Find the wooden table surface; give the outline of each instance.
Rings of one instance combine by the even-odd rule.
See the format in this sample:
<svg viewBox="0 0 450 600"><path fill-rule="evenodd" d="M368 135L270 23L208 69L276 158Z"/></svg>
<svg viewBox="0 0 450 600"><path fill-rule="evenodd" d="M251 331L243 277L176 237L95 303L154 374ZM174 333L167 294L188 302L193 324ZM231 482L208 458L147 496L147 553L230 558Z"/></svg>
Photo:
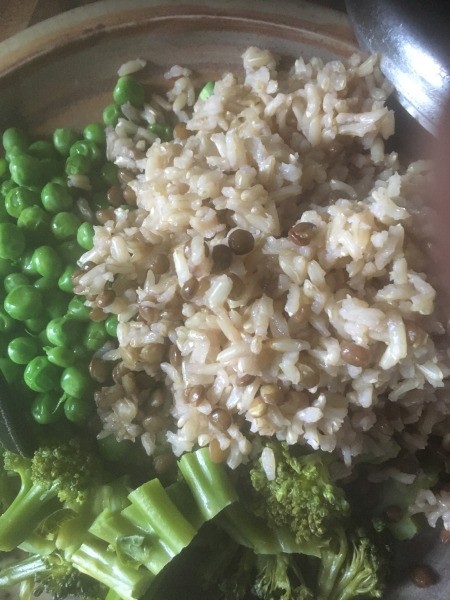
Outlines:
<svg viewBox="0 0 450 600"><path fill-rule="evenodd" d="M0 0L0 41L32 25L57 14L71 9L89 4L95 3L98 0ZM310 0L314 3L340 10L345 10L344 0Z"/></svg>

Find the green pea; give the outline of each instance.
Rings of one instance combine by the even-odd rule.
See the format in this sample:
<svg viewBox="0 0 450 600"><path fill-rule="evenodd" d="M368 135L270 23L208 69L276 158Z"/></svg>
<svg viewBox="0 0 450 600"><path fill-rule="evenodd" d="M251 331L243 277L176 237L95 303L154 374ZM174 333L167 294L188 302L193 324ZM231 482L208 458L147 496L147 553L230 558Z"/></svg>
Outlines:
<svg viewBox="0 0 450 600"><path fill-rule="evenodd" d="M105 107L102 114L103 121L107 126L111 126L115 127L117 124L119 119L122 115L120 107L117 104L113 103Z"/></svg>
<svg viewBox="0 0 450 600"><path fill-rule="evenodd" d="M98 145L93 142L85 140L76 141L73 145L70 150L70 158L78 155L83 156L87 158L92 162L97 162L102 159L103 154Z"/></svg>
<svg viewBox="0 0 450 600"><path fill-rule="evenodd" d="M57 248L58 252L62 258L66 263L71 263L75 264L83 253L83 250L76 240L68 240L60 244Z"/></svg>
<svg viewBox="0 0 450 600"><path fill-rule="evenodd" d="M211 81L210 81L206 83L202 89L199 94L199 99L204 100L208 99L212 94L213 96L215 86L215 82Z"/></svg>
<svg viewBox="0 0 450 600"><path fill-rule="evenodd" d="M69 175L88 175L91 169L92 165L91 160L87 157L80 154L76 154L67 158L65 166L65 172Z"/></svg>
<svg viewBox="0 0 450 600"><path fill-rule="evenodd" d="M63 156L69 156L70 147L79 139L79 135L73 130L69 128L59 128L54 131L53 136L53 143L55 147L59 154Z"/></svg>
<svg viewBox="0 0 450 600"><path fill-rule="evenodd" d="M30 336L21 336L13 339L9 342L7 352L10 360L17 364L25 365L38 355L40 348L39 344L35 338Z"/></svg>
<svg viewBox="0 0 450 600"><path fill-rule="evenodd" d="M62 261L56 250L50 246L41 246L36 248L33 254L32 260L35 271L44 277L52 277L55 279L59 276L62 271Z"/></svg>
<svg viewBox="0 0 450 600"><path fill-rule="evenodd" d="M16 260L22 255L25 249L25 238L21 230L15 224L2 222L4 223L0 223L0 258L8 260Z"/></svg>
<svg viewBox="0 0 450 600"><path fill-rule="evenodd" d="M115 315L111 315L106 319L105 324L105 328L108 335L115 338L117 335L118 317Z"/></svg>
<svg viewBox="0 0 450 600"><path fill-rule="evenodd" d="M172 140L173 136L173 131L170 126L158 123L153 123L148 126L148 129L151 131L163 141L168 141Z"/></svg>
<svg viewBox="0 0 450 600"><path fill-rule="evenodd" d="M72 275L77 269L75 265L68 265L64 270L60 276L58 280L58 286L61 291L68 293L73 293L73 288Z"/></svg>
<svg viewBox="0 0 450 600"><path fill-rule="evenodd" d="M14 263L10 260L6 259L4 259L0 257L0 277L4 277L9 274L15 271L15 267Z"/></svg>
<svg viewBox="0 0 450 600"><path fill-rule="evenodd" d="M24 375L25 382L30 389L37 392L47 392L56 388L59 382L61 374L60 369L55 365L49 362L48 358L45 356L37 356L30 361L25 368Z"/></svg>
<svg viewBox="0 0 450 600"><path fill-rule="evenodd" d="M42 184L51 180L56 176L59 176L63 168L64 163L59 160L52 158L44 158L40 160L40 164L43 176L43 180Z"/></svg>
<svg viewBox="0 0 450 600"><path fill-rule="evenodd" d="M115 164L110 162L106 162L101 169L101 174L104 181L109 185L113 185L117 184L118 180L118 168Z"/></svg>
<svg viewBox="0 0 450 600"><path fill-rule="evenodd" d="M9 171L8 162L5 158L1 157L0 158L0 181L7 178L9 175Z"/></svg>
<svg viewBox="0 0 450 600"><path fill-rule="evenodd" d="M92 224L85 222L80 225L78 229L76 238L79 245L83 248L87 250L92 249L93 245L94 232L94 228Z"/></svg>
<svg viewBox="0 0 450 600"><path fill-rule="evenodd" d="M18 148L25 152L29 144L29 140L27 136L24 131L19 128L12 127L5 130L3 134L2 139L3 146L6 152L7 152L14 148Z"/></svg>
<svg viewBox="0 0 450 600"><path fill-rule="evenodd" d="M116 462L122 460L128 456L130 449L130 440L122 440L118 441L113 434L108 436L97 440L97 444L101 455L105 460L112 461Z"/></svg>
<svg viewBox="0 0 450 600"><path fill-rule="evenodd" d="M67 347L72 345L79 339L82 332L78 323L74 320L67 317L63 316L51 320L47 325L46 332L49 342L55 346Z"/></svg>
<svg viewBox="0 0 450 600"><path fill-rule="evenodd" d="M35 205L39 200L39 196L29 189L19 186L10 190L5 198L5 209L9 215L17 219L24 209Z"/></svg>
<svg viewBox="0 0 450 600"><path fill-rule="evenodd" d="M80 398L88 394L92 389L93 383L88 374L86 369L82 369L78 367L72 366L65 369L61 377L60 383L61 387L68 395L76 398Z"/></svg>
<svg viewBox="0 0 450 600"><path fill-rule="evenodd" d="M91 309L84 304L85 300L84 298L78 296L74 296L70 301L67 309L67 313L69 317L75 320L80 321L88 321Z"/></svg>
<svg viewBox="0 0 450 600"><path fill-rule="evenodd" d="M0 193L3 197L7 197L6 196L10 190L17 186L17 185L12 179L8 179L4 181L3 181L1 185L0 186Z"/></svg>
<svg viewBox="0 0 450 600"><path fill-rule="evenodd" d="M41 206L34 205L23 209L20 214L17 220L17 226L25 233L33 236L34 239L43 239L48 237L49 231L50 217Z"/></svg>
<svg viewBox="0 0 450 600"><path fill-rule="evenodd" d="M63 211L65 212L59 212L51 219L50 228L54 236L59 240L63 240L75 237L78 228L81 222L79 218L74 213Z"/></svg>
<svg viewBox="0 0 450 600"><path fill-rule="evenodd" d="M19 185L27 187L34 186L41 186L45 181L46 173L43 171L41 161L33 156L26 154L21 154L11 157L9 166L12 180Z"/></svg>
<svg viewBox="0 0 450 600"><path fill-rule="evenodd" d="M71 422L77 424L81 424L85 423L94 411L94 405L92 399L84 396L77 398L69 396L64 403L64 413L66 418Z"/></svg>
<svg viewBox="0 0 450 600"><path fill-rule="evenodd" d="M84 128L83 132L83 136L86 140L94 142L100 145L104 145L106 142L104 127L101 123L90 123Z"/></svg>
<svg viewBox="0 0 450 600"><path fill-rule="evenodd" d="M40 336L43 330L45 330L48 320L45 315L41 315L36 317L24 320L25 327L27 332L31 334L39 335ZM44 339L44 343L48 343L48 339L46 342Z"/></svg>
<svg viewBox="0 0 450 600"><path fill-rule="evenodd" d="M20 285L9 292L6 297L4 303L4 307L6 311L12 318L20 321L24 321L28 319L34 318L40 315L42 308L42 293L31 285Z"/></svg>
<svg viewBox="0 0 450 600"><path fill-rule="evenodd" d="M22 273L15 272L9 274L4 278L3 283L6 292L8 293L16 287L20 285L28 285L29 283L27 276Z"/></svg>
<svg viewBox="0 0 450 600"><path fill-rule="evenodd" d="M47 336L46 331L46 323L43 323L39 332L36 332L38 340L39 340L40 347L45 351L46 347L49 347L50 343Z"/></svg>
<svg viewBox="0 0 450 600"><path fill-rule="evenodd" d="M53 144L46 140L39 140L32 143L28 148L28 153L33 156L39 159L43 159L48 158L53 159L57 158L58 155Z"/></svg>
<svg viewBox="0 0 450 600"><path fill-rule="evenodd" d="M109 208L110 205L105 191L101 190L102 191L97 191L93 193L91 204L92 207L95 211L100 210L107 208Z"/></svg>
<svg viewBox="0 0 450 600"><path fill-rule="evenodd" d="M50 319L54 319L65 315L68 309L69 298L67 294L57 289L44 294L44 305L46 313L50 318Z"/></svg>
<svg viewBox="0 0 450 600"><path fill-rule="evenodd" d="M108 334L106 330L103 322L91 322L87 326L86 331L83 338L83 343L87 349L94 352L100 349L105 343L108 339Z"/></svg>
<svg viewBox="0 0 450 600"><path fill-rule="evenodd" d="M81 344L75 344L72 348L72 349L74 356L76 362L85 361L90 358L92 353L91 353Z"/></svg>
<svg viewBox="0 0 450 600"><path fill-rule="evenodd" d="M63 368L69 367L73 365L75 361L75 356L72 350L61 346L57 346L55 347L44 347L44 351L45 351L49 361L54 364Z"/></svg>
<svg viewBox="0 0 450 600"><path fill-rule="evenodd" d="M32 258L33 253L30 249L30 251L25 252L25 253L17 262L23 274L24 274L30 277L35 277L37 274L34 269Z"/></svg>
<svg viewBox="0 0 450 600"><path fill-rule="evenodd" d="M0 333L8 333L13 331L17 323L16 322L1 306L0 309Z"/></svg>
<svg viewBox="0 0 450 600"><path fill-rule="evenodd" d="M54 391L48 391L50 392L41 393L33 399L31 407L31 413L35 421L41 425L45 425L57 422L62 416L64 412L63 407L63 403L60 392Z"/></svg>
<svg viewBox="0 0 450 600"><path fill-rule="evenodd" d="M51 213L58 213L62 211L70 211L73 207L73 198L68 188L53 182L48 182L43 188L41 194L41 201L45 210Z"/></svg>
<svg viewBox="0 0 450 600"><path fill-rule="evenodd" d="M53 290L55 287L56 281L54 277L52 276L47 276L45 277L41 277L37 279L33 282L33 286L40 290L44 291L47 290Z"/></svg>
<svg viewBox="0 0 450 600"><path fill-rule="evenodd" d="M124 76L119 78L114 89L113 94L114 100L119 106L128 102L134 106L139 107L143 105L145 96L144 89L142 85L137 80L130 76Z"/></svg>

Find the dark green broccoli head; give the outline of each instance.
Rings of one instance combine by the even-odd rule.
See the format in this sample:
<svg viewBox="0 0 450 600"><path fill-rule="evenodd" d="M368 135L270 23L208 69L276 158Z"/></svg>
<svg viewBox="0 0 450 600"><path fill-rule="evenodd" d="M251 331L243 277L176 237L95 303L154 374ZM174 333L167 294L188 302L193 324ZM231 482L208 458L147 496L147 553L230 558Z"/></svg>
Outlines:
<svg viewBox="0 0 450 600"><path fill-rule="evenodd" d="M300 571L295 562L295 555L277 554L279 555L259 555L257 558L257 567L258 571L253 588L253 592L259 600L314 600L313 592L305 585Z"/></svg>
<svg viewBox="0 0 450 600"><path fill-rule="evenodd" d="M290 527L298 544L307 542L314 538L329 539L337 524L349 515L349 505L342 490L331 481L327 466L327 456L319 452L295 457L291 454L287 445L276 442L267 444L275 453L276 475L273 480L268 480L265 472L259 463L250 472L251 482L256 493L253 508L256 514L267 520L270 527Z"/></svg>
<svg viewBox="0 0 450 600"><path fill-rule="evenodd" d="M75 506L81 505L86 501L88 490L101 481L101 471L100 464L95 454L78 439L73 439L66 443L53 446L39 448L35 453L31 462L31 475L34 482L42 486L54 489L58 498L62 503Z"/></svg>

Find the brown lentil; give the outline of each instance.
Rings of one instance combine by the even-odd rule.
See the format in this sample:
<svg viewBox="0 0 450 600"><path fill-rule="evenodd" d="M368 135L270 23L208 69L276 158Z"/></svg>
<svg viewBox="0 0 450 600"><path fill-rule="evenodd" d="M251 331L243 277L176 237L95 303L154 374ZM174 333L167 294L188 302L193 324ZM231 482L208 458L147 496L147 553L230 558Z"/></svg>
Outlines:
<svg viewBox="0 0 450 600"><path fill-rule="evenodd" d="M267 412L268 408L260 396L256 396L253 400L250 405L248 411L253 418L258 418L264 416Z"/></svg>
<svg viewBox="0 0 450 600"><path fill-rule="evenodd" d="M128 185L127 184L123 191L123 197L126 203L131 206L136 206L136 200L137 200L135 191Z"/></svg>
<svg viewBox="0 0 450 600"><path fill-rule="evenodd" d="M181 295L184 300L187 301L191 300L195 295L197 291L199 286L199 282L195 278L191 278L182 285L181 290Z"/></svg>
<svg viewBox="0 0 450 600"><path fill-rule="evenodd" d="M89 373L92 379L100 383L104 383L110 378L111 374L111 366L108 362L103 360L99 358L93 357L89 365Z"/></svg>
<svg viewBox="0 0 450 600"><path fill-rule="evenodd" d="M73 285L77 285L79 281L79 278L84 274L84 270L80 268L74 271L71 276L71 281Z"/></svg>
<svg viewBox="0 0 450 600"><path fill-rule="evenodd" d="M118 174L118 178L121 184L126 185L131 181L135 179L135 175L134 174L131 170L127 169L119 169Z"/></svg>
<svg viewBox="0 0 450 600"><path fill-rule="evenodd" d="M158 475L166 473L174 466L176 462L175 458L173 454L168 452L153 457L153 465L155 470Z"/></svg>
<svg viewBox="0 0 450 600"><path fill-rule="evenodd" d="M299 246L305 246L310 244L316 233L317 227L313 223L307 222L298 223L289 229L288 238L295 244Z"/></svg>
<svg viewBox="0 0 450 600"><path fill-rule="evenodd" d="M202 402L205 398L205 387L202 385L197 385L192 387L187 390L187 398L188 402L196 406Z"/></svg>
<svg viewBox="0 0 450 600"><path fill-rule="evenodd" d="M264 402L271 404L281 404L284 399L284 395L282 391L278 386L271 384L262 385L259 391L260 395Z"/></svg>
<svg viewBox="0 0 450 600"><path fill-rule="evenodd" d="M155 275L161 275L165 273L169 270L170 266L170 261L166 254L159 253L153 256L149 262L148 267Z"/></svg>
<svg viewBox="0 0 450 600"><path fill-rule="evenodd" d="M108 316L108 314L104 313L102 309L99 307L94 307L89 313L89 317L91 321L98 322L102 322L106 320Z"/></svg>
<svg viewBox="0 0 450 600"><path fill-rule="evenodd" d="M116 295L114 291L110 289L105 289L103 293L98 296L97 297L96 301L97 305L98 306L102 308L109 306L113 303L116 297Z"/></svg>
<svg viewBox="0 0 450 600"><path fill-rule="evenodd" d="M175 125L173 131L173 135L175 139L179 139L183 140L187 139L190 135L190 134L185 124L180 122Z"/></svg>
<svg viewBox="0 0 450 600"><path fill-rule="evenodd" d="M182 360L182 356L180 351L176 345L171 345L169 351L169 361L171 365L175 367L179 367L181 364Z"/></svg>
<svg viewBox="0 0 450 600"><path fill-rule="evenodd" d="M229 452L229 448L223 449L221 448L220 444L217 439L212 439L209 444L209 452L212 462L217 464L225 462L228 456Z"/></svg>
<svg viewBox="0 0 450 600"><path fill-rule="evenodd" d="M390 505L384 508L384 515L386 519L389 523L395 523L399 522L402 518L404 513L401 507L397 505Z"/></svg>
<svg viewBox="0 0 450 600"><path fill-rule="evenodd" d="M123 362L121 361L114 366L112 370L112 375L113 381L117 384L121 384L122 378L125 374L129 372L129 369L125 366Z"/></svg>
<svg viewBox="0 0 450 600"><path fill-rule="evenodd" d="M231 417L227 411L221 408L217 408L212 411L210 415L210 419L214 426L224 431L228 429L232 423Z"/></svg>
<svg viewBox="0 0 450 600"><path fill-rule="evenodd" d="M411 573L411 578L413 582L417 587L424 588L430 587L436 583L438 578L436 574L430 566L425 564L421 564L414 567Z"/></svg>
<svg viewBox="0 0 450 600"><path fill-rule="evenodd" d="M149 344L142 348L140 352L140 359L147 363L160 363L163 357L164 353L164 345L156 343L157 344Z"/></svg>
<svg viewBox="0 0 450 600"><path fill-rule="evenodd" d="M341 343L341 357L345 363L353 366L360 367L365 367L369 365L370 359L370 353L368 349L360 345L350 342L345 342L345 341Z"/></svg>
<svg viewBox="0 0 450 600"><path fill-rule="evenodd" d="M120 207L123 203L123 195L121 187L117 185L114 185L109 188L107 192L107 200L110 205L114 207Z"/></svg>
<svg viewBox="0 0 450 600"><path fill-rule="evenodd" d="M114 220L114 213L113 209L100 209L96 211L95 215L97 220L99 224L104 225L107 221Z"/></svg>
<svg viewBox="0 0 450 600"><path fill-rule="evenodd" d="M152 393L150 402L150 406L153 408L160 408L164 403L165 398L163 390L159 388Z"/></svg>
<svg viewBox="0 0 450 600"><path fill-rule="evenodd" d="M82 265L81 270L86 273L98 265L94 262L92 261L88 261Z"/></svg>
<svg viewBox="0 0 450 600"><path fill-rule="evenodd" d="M245 255L249 253L254 249L254 245L255 241L253 235L249 231L242 229L235 229L229 234L228 239L228 244L232 251L236 255Z"/></svg>
<svg viewBox="0 0 450 600"><path fill-rule="evenodd" d="M136 386L141 389L154 388L155 384L155 382L153 378L144 371L140 371L135 373L135 378Z"/></svg>
<svg viewBox="0 0 450 600"><path fill-rule="evenodd" d="M256 377L256 376L249 374L244 374L237 378L236 384L239 386L245 386L249 385L255 381Z"/></svg>
<svg viewBox="0 0 450 600"><path fill-rule="evenodd" d="M297 325L301 325L305 324L308 320L311 313L311 308L309 304L305 304L300 306L298 310L293 314L291 318L293 322Z"/></svg>
<svg viewBox="0 0 450 600"><path fill-rule="evenodd" d="M227 246L223 244L218 244L212 248L213 271L217 272L221 272L229 268L232 262L233 258L233 253L231 249Z"/></svg>
<svg viewBox="0 0 450 600"><path fill-rule="evenodd" d="M305 353L300 353L298 362L296 366L299 371L300 375L300 382L304 387L309 388L314 388L319 384L320 380L320 376L317 370L310 357Z"/></svg>

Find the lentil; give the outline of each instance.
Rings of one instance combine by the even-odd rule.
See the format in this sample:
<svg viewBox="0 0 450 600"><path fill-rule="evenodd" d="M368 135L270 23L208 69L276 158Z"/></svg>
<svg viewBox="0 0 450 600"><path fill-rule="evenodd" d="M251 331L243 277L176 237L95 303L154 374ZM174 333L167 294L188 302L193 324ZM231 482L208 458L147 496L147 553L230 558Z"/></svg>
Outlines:
<svg viewBox="0 0 450 600"><path fill-rule="evenodd" d="M245 386L249 385L254 382L256 378L254 375L249 374L245 374L238 377L236 382L238 386Z"/></svg>
<svg viewBox="0 0 450 600"><path fill-rule="evenodd" d="M341 357L345 363L353 366L360 367L365 367L369 365L370 359L370 353L368 349L360 345L350 342L341 342Z"/></svg>
<svg viewBox="0 0 450 600"><path fill-rule="evenodd" d="M221 272L229 268L232 262L233 258L233 253L231 249L227 246L223 244L218 244L212 248L212 252L213 268L214 272Z"/></svg>
<svg viewBox="0 0 450 600"><path fill-rule="evenodd" d="M108 189L107 194L107 200L110 205L114 207L120 207L123 203L123 195L121 187L117 185L113 185Z"/></svg>
<svg viewBox="0 0 450 600"><path fill-rule="evenodd" d="M152 257L149 263L149 269L156 275L161 275L167 272L170 267L170 263L169 259L166 254L159 253Z"/></svg>
<svg viewBox="0 0 450 600"><path fill-rule="evenodd" d="M254 245L255 241L253 235L248 231L241 229L235 229L229 234L228 239L228 243L230 248L235 255L244 255L250 253L254 249Z"/></svg>
<svg viewBox="0 0 450 600"><path fill-rule="evenodd" d="M212 411L210 417L211 422L218 428L225 431L229 428L232 423L231 417L227 411L221 408L217 408Z"/></svg>
<svg viewBox="0 0 450 600"><path fill-rule="evenodd" d="M173 130L173 134L174 138L183 140L187 139L190 135L189 131L187 129L185 124L180 122L176 124Z"/></svg>
<svg viewBox="0 0 450 600"><path fill-rule="evenodd" d="M260 395L264 402L271 404L278 404L282 403L284 399L284 395L282 390L278 386L271 384L265 384L267 385L262 385L259 391Z"/></svg>
<svg viewBox="0 0 450 600"><path fill-rule="evenodd" d="M257 418L264 416L267 413L268 407L260 396L256 396L253 400L250 405L248 411L252 417Z"/></svg>
<svg viewBox="0 0 450 600"><path fill-rule="evenodd" d="M125 186L126 185L130 182L135 179L133 172L127 169L119 169L118 173L117 174L119 180L121 184Z"/></svg>
<svg viewBox="0 0 450 600"><path fill-rule="evenodd" d="M192 278L183 284L183 285L181 289L181 295L184 300L188 301L192 299L195 295L198 289L199 285L198 281L194 278Z"/></svg>
<svg viewBox="0 0 450 600"><path fill-rule="evenodd" d="M196 406L203 400L205 399L205 389L203 385L197 385L192 387L187 390L187 398L190 403Z"/></svg>
<svg viewBox="0 0 450 600"><path fill-rule="evenodd" d="M415 321L405 320L404 322L406 333L407 338L410 344L415 348L416 348L422 345L426 342L427 334Z"/></svg>
<svg viewBox="0 0 450 600"><path fill-rule="evenodd" d="M109 364L105 361L99 358L93 357L89 365L89 373L92 378L96 381L100 383L104 383L108 380L111 375L111 368Z"/></svg>
<svg viewBox="0 0 450 600"><path fill-rule="evenodd" d="M131 206L136 206L136 194L134 190L128 185L124 188L123 193L123 197L126 203Z"/></svg>
<svg viewBox="0 0 450 600"><path fill-rule="evenodd" d="M411 578L413 582L417 587L424 588L430 587L436 583L438 578L436 574L433 570L429 565L424 564L422 565L418 565L414 567L411 573Z"/></svg>
<svg viewBox="0 0 450 600"><path fill-rule="evenodd" d="M105 289L103 293L98 296L97 297L96 301L97 305L101 308L109 306L113 303L116 297L116 295L114 291L110 289Z"/></svg>
<svg viewBox="0 0 450 600"><path fill-rule="evenodd" d="M298 223L289 229L288 238L295 244L299 246L306 246L310 244L316 234L317 227L313 223L307 222Z"/></svg>
<svg viewBox="0 0 450 600"><path fill-rule="evenodd" d="M169 361L171 365L176 367L180 366L182 359L181 353L177 346L173 344L173 345L170 346L169 353Z"/></svg>
<svg viewBox="0 0 450 600"><path fill-rule="evenodd" d="M394 505L389 505L384 509L384 513L386 520L390 523L396 523L400 521L402 519L403 515L403 511L400 506Z"/></svg>

